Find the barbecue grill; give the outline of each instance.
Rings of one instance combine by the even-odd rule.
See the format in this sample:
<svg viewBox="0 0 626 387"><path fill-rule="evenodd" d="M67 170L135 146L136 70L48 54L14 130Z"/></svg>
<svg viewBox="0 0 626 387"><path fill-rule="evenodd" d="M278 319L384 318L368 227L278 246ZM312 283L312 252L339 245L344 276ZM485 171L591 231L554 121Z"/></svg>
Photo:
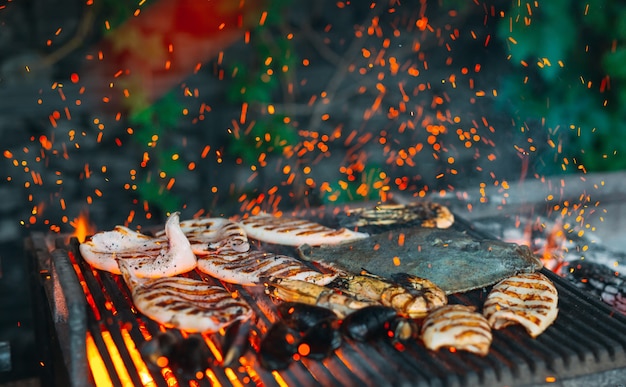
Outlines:
<svg viewBox="0 0 626 387"><path fill-rule="evenodd" d="M561 385L579 385L616 383L626 380L626 318L546 269L541 270L555 283L559 293L559 316L553 325L536 339L532 339L519 325L493 332L493 341L489 354L484 357L447 349L429 351L417 339L399 347L382 338L365 343L345 340L342 346L322 361L305 358L294 361L286 370L272 371L262 368L251 349L231 367L220 366L222 334L193 335L202 346L200 352L208 357L206 367L196 372L183 372L173 364L156 364L146 350L149 343L166 329L140 314L133 307L129 291L120 276L92 269L80 256L78 240L68 235L33 233L27 240L27 252L32 257L36 302L42 323L38 333L47 364L44 382L51 381L58 385L84 386L101 384L170 386L175 384L196 386L211 385L336 385L487 386L512 386L546 384ZM223 283L224 288L239 294L254 307L257 318L253 332L260 336L276 319L273 303L264 293L262 287L245 287ZM477 306L479 310L490 288L486 288L449 296L450 302ZM490 237L457 216L454 228L482 238ZM219 281L195 271L186 275L215 283ZM190 338L185 332L169 330L181 343Z"/></svg>

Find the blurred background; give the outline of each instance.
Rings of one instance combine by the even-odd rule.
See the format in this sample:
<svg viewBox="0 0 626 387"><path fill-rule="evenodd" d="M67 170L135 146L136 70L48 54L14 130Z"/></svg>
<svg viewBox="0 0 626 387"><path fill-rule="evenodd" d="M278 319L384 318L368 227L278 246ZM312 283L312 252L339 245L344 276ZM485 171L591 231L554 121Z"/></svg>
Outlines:
<svg viewBox="0 0 626 387"><path fill-rule="evenodd" d="M26 0L0 2L0 360L0 381L20 380L35 374L38 366L31 332L27 262L23 260L22 241L31 231L70 233L85 223L92 232L123 224L136 229L162 223L170 211L182 211L182 218L206 215L231 217L262 211L281 211L358 201L385 201L396 192L406 197L477 197L476 205L489 205L489 189L505 195L515 183L624 170L626 134L620 127L626 116L626 4L604 0L587 3L570 0L534 1L327 1L281 0L260 2L145 0L132 3L120 0ZM547 186L544 196L562 197L563 186ZM572 197L587 195L573 187Z"/></svg>

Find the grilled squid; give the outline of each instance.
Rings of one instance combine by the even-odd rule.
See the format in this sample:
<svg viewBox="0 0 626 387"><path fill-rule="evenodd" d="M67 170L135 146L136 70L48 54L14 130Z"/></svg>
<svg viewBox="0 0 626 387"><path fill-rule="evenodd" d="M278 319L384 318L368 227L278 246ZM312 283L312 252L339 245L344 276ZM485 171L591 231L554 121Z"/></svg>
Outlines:
<svg viewBox="0 0 626 387"><path fill-rule="evenodd" d="M543 274L537 272L516 275L505 279L494 285L484 304L483 312L493 329L499 329L517 323L522 325L533 338L538 336L554 322L558 313L558 293L552 282Z"/></svg>
<svg viewBox="0 0 626 387"><path fill-rule="evenodd" d="M427 349L435 351L442 347L453 347L458 350L462 350L470 352L483 356L487 355L492 341L492 335L489 323L484 316L476 312L474 307L462 305L446 305L431 312L424 320L421 331L422 339Z"/></svg>
<svg viewBox="0 0 626 387"><path fill-rule="evenodd" d="M222 248L229 248L238 252L244 252L250 250L250 245L246 234L242 227L237 223L226 218L216 217L209 217L207 218L191 219L180 222L180 228L189 241L195 254L201 256L211 253ZM155 237L164 237L165 231L159 231L155 233Z"/></svg>
<svg viewBox="0 0 626 387"><path fill-rule="evenodd" d="M234 296L221 286L211 285L203 281L180 276L151 279L138 278L130 268L131 263L121 260L118 265L126 283L131 291L133 303L138 310L148 317L170 328L175 328L191 332L200 332L213 333L239 320L249 320L254 312L244 300Z"/></svg>
<svg viewBox="0 0 626 387"><path fill-rule="evenodd" d="M225 247L211 254L199 256L197 266L199 270L223 281L243 285L251 285L260 284L262 278L278 277L306 281L322 285L329 283L335 278L337 274L323 274L313 269L298 259L285 255L275 254L258 250L252 250L241 252Z"/></svg>
<svg viewBox="0 0 626 387"><path fill-rule="evenodd" d="M179 213L175 212L170 215L165 225L164 236L152 237L136 232L122 226L117 226L111 231L101 232L94 235L87 241L79 246L80 254L89 264L97 269L108 271L115 274L122 274L117 263L123 261L127 262L128 270L138 277L147 278L156 278L172 276L193 270L196 266L196 257L187 238L179 226Z"/></svg>
<svg viewBox="0 0 626 387"><path fill-rule="evenodd" d="M328 245L360 239L367 238L368 234L352 231L345 228L337 229L333 229L317 223L308 220L283 217L278 217L271 214L264 213L241 220L240 224L250 238L269 243L292 246L297 246L306 244L311 246Z"/></svg>

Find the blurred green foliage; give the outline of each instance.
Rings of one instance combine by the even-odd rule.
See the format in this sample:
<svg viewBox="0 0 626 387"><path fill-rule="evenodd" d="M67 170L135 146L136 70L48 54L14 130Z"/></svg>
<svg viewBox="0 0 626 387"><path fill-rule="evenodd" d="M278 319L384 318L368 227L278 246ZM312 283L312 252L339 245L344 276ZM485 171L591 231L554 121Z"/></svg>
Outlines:
<svg viewBox="0 0 626 387"><path fill-rule="evenodd" d="M248 59L240 58L232 63L230 71L233 75L227 90L228 101L234 104L246 104L250 107L249 120L255 121L247 135L234 136L228 146L228 150L231 154L239 156L247 163L255 164L261 154L281 154L286 147L295 145L298 140L297 133L285 115L267 113L267 106L278 103L287 96L280 94L294 72L297 60L292 40L287 37L285 32L286 22L284 16L287 7L292 4L292 0L276 0L268 2L264 10L266 16L263 23L257 23L250 30L248 47L250 48ZM269 133L269 141L265 135Z"/></svg>
<svg viewBox="0 0 626 387"><path fill-rule="evenodd" d="M626 3L607 0L584 2L573 0L552 0L544 2L515 0L499 23L497 35L507 46L515 72L502 80L499 94L501 106L517 118L519 127L527 123L541 123L546 131L549 151L539 154L540 172L549 174L580 169L588 171L604 171L626 169L626 131L622 127L626 120Z"/></svg>
<svg viewBox="0 0 626 387"><path fill-rule="evenodd" d="M179 156L181 150L174 147L164 138L168 135L168 131L174 131L179 123L183 107L172 91L154 103L146 107L130 111L129 122L133 128L133 138L141 153L147 153L150 158L150 166L145 173L138 174L136 184L137 192L141 199L159 208L166 213L179 210L182 202L181 198L166 188L170 178L174 178L186 168ZM164 178L159 175L163 174Z"/></svg>

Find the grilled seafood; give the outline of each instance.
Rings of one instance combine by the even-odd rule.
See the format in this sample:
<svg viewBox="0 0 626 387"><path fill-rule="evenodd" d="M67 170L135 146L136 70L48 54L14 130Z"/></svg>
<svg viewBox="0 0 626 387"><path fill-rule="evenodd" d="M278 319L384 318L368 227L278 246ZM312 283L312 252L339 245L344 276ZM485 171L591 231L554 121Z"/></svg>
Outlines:
<svg viewBox="0 0 626 387"><path fill-rule="evenodd" d="M556 288L546 276L538 272L521 274L504 279L494 286L490 292L484 304L483 313L488 320L493 329L499 329L517 323L523 326L534 339L556 320L558 312L558 296Z"/></svg>
<svg viewBox="0 0 626 387"><path fill-rule="evenodd" d="M340 219L340 225L347 228L369 226L377 226L418 222L422 227L437 228L443 229L448 228L454 223L454 216L448 208L440 204L429 202L417 202L408 204L383 204L372 207L351 209L346 215Z"/></svg>
<svg viewBox="0 0 626 387"><path fill-rule="evenodd" d="M396 310L392 308L380 305L373 305L358 310L350 314L342 321L341 330L346 336L358 341L367 341L376 337L390 337L393 342L401 342L416 337L418 330L417 326L412 320L398 314Z"/></svg>
<svg viewBox="0 0 626 387"><path fill-rule="evenodd" d="M240 224L250 238L270 243L292 246L298 246L303 244L307 244L311 246L316 246L324 244L333 244L360 239L367 238L368 234L352 231L345 228L337 229L333 229L308 220L283 217L278 217L267 213L263 213L242 220Z"/></svg>
<svg viewBox="0 0 626 387"><path fill-rule="evenodd" d="M443 305L447 304L447 297L444 291L428 280L408 275L413 283L412 287L405 287L369 273L364 272L362 275L346 275L338 277L331 285L355 296L364 298L376 301L385 306L391 307L402 314L414 318L421 318L426 316L429 311Z"/></svg>
<svg viewBox="0 0 626 387"><path fill-rule="evenodd" d="M133 303L140 312L167 327L180 329L191 332L215 332L238 320L246 320L252 317L253 312L249 305L243 300L235 297L221 286L211 285L202 281L184 277L168 277L153 279L139 279L130 268L131 264L124 260L120 260L119 265L123 278L131 291Z"/></svg>
<svg viewBox="0 0 626 387"><path fill-rule="evenodd" d="M239 224L226 218L216 217L207 217L209 218L191 219L180 222L180 228L189 241L193 250L196 255L205 255L221 248L227 247L238 252L244 252L249 250L250 246L246 233ZM165 232L161 230L153 234L157 237L163 237Z"/></svg>
<svg viewBox="0 0 626 387"><path fill-rule="evenodd" d="M117 262L124 261L129 262L128 270L138 277L147 278L157 278L171 276L193 270L196 266L196 258L186 237L179 226L179 213L175 212L170 215L165 225L165 236L153 238L131 230L122 226L117 226L111 231L101 232L94 235L87 241L79 246L82 257L92 266L98 269L108 271L115 274L121 274Z"/></svg>
<svg viewBox="0 0 626 387"><path fill-rule="evenodd" d="M421 331L422 339L427 349L435 351L442 347L452 347L484 356L488 354L492 339L492 333L488 322L484 316L476 312L474 308L470 306L460 305L447 305L437 309L429 314L424 320Z"/></svg>
<svg viewBox="0 0 626 387"><path fill-rule="evenodd" d="M327 308L333 311L339 318L343 318L353 312L367 306L380 304L378 302L367 300L361 300L346 294L341 293L329 288L304 281L285 278L271 278L268 284L268 292L272 295L284 301L298 302Z"/></svg>
<svg viewBox="0 0 626 387"><path fill-rule="evenodd" d="M333 265L339 270L357 273L363 269L380 276L390 278L394 273L401 272L430 280L442 289L448 294L466 291L487 286L497 282L502 279L521 272L532 272L542 267L540 259L532 254L528 247L499 241L479 239L453 229L443 230L417 227L419 228L403 228L375 235L363 239L331 246L312 247L307 245L298 247L298 253L303 259L328 265Z"/></svg>
<svg viewBox="0 0 626 387"><path fill-rule="evenodd" d="M323 274L313 269L303 262L293 257L251 249L245 252L240 252L228 247L224 247L211 254L198 257L197 267L201 271L223 281L243 285L253 285L261 283L261 278L268 277L282 277L301 280L323 285L328 283L335 278L337 274Z"/></svg>

